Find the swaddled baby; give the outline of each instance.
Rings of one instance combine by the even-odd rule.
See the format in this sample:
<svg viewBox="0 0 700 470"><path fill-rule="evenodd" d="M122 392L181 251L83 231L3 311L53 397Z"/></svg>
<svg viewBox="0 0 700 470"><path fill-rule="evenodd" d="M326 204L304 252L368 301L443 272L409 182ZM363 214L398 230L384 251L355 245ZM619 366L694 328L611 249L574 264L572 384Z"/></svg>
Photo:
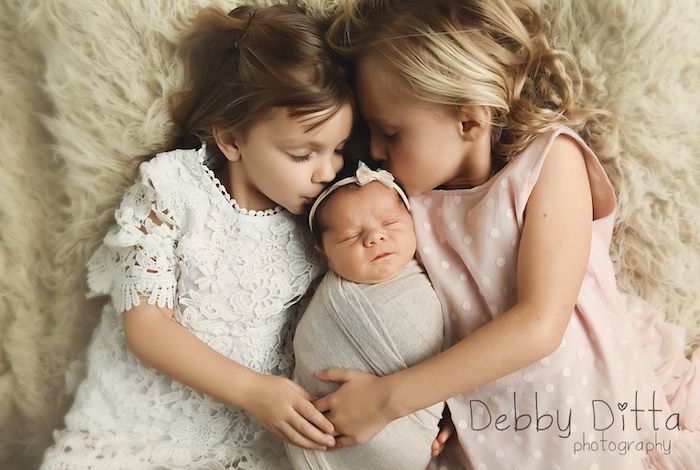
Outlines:
<svg viewBox="0 0 700 470"><path fill-rule="evenodd" d="M361 163L357 173L334 184L319 196L310 211L309 222L319 250L327 259L329 271L320 283L297 328L294 340L296 363L293 379L318 398L334 391L339 385L315 379L314 372L333 367L356 369L383 376L410 366L440 352L443 340L443 322L440 303L426 275L414 258L416 243L408 198L385 170L373 171ZM326 451L307 450L289 445L287 449L294 469L424 469L430 460L431 444L437 433L444 404L438 404L394 421L367 443L358 446Z"/></svg>

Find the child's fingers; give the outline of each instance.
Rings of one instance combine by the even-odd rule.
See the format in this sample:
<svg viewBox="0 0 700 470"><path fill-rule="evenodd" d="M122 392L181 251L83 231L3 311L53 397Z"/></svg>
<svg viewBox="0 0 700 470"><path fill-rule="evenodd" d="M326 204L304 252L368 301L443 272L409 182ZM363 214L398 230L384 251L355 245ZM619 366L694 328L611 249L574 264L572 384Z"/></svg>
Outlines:
<svg viewBox="0 0 700 470"><path fill-rule="evenodd" d="M452 434L452 429L448 428L441 430L436 439L437 440L439 444L444 444L449 438Z"/></svg>
<svg viewBox="0 0 700 470"><path fill-rule="evenodd" d="M320 411L310 402L308 401L299 405L294 409L306 420L314 425L320 430L330 435L333 435L335 431L333 423Z"/></svg>
<svg viewBox="0 0 700 470"><path fill-rule="evenodd" d="M333 449L337 449L354 446L358 444L358 442L354 439L349 436L341 436L336 438L336 443Z"/></svg>
<svg viewBox="0 0 700 470"><path fill-rule="evenodd" d="M341 383L347 382L352 374L352 370L340 368L330 368L319 371L315 373L315 377L320 380Z"/></svg>
<svg viewBox="0 0 700 470"><path fill-rule="evenodd" d="M331 421L322 413L317 410L312 403L306 402L294 407L298 414L295 417L292 423L295 428L307 437L317 442L322 445L331 447L335 445L334 432L334 427Z"/></svg>
<svg viewBox="0 0 700 470"><path fill-rule="evenodd" d="M434 441L432 446L431 449L431 455L432 457L436 457L441 454L444 450L446 445L442 444L436 442L438 441Z"/></svg>
<svg viewBox="0 0 700 470"><path fill-rule="evenodd" d="M295 430L306 438L311 440L320 445L326 447L333 447L335 444L335 440L333 436L326 434L306 419L301 414L296 414L290 421L289 423Z"/></svg>
<svg viewBox="0 0 700 470"><path fill-rule="evenodd" d="M440 442L437 438L432 442L431 446L431 450L433 453L441 451L444 447L444 442Z"/></svg>
<svg viewBox="0 0 700 470"><path fill-rule="evenodd" d="M331 407L330 402L332 394L331 395L327 395L321 398L314 401L313 404L317 411L321 413L325 412L330 411Z"/></svg>
<svg viewBox="0 0 700 470"><path fill-rule="evenodd" d="M454 428L452 425L448 425L440 430L437 436L434 440L431 446L431 455L433 458L436 457L444 451L447 440L451 437L454 432Z"/></svg>
<svg viewBox="0 0 700 470"><path fill-rule="evenodd" d="M314 450L326 450L326 446L317 443L309 439L300 433L292 426L288 423L284 422L279 425L278 431L283 435L281 437L293 445L304 448Z"/></svg>
<svg viewBox="0 0 700 470"><path fill-rule="evenodd" d="M310 402L315 400L316 398L308 392L300 385L290 380L287 383L296 390L296 392L300 394L304 399Z"/></svg>

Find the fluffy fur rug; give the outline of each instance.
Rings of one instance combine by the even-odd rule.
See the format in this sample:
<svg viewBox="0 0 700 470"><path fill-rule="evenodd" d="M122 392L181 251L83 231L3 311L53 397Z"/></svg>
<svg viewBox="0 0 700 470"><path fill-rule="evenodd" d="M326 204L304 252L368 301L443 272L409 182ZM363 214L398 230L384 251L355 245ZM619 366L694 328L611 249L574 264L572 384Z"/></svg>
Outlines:
<svg viewBox="0 0 700 470"><path fill-rule="evenodd" d="M124 189L132 181L140 157L158 149L172 131L164 98L180 83L181 69L174 59L174 45L193 14L211 0L107 1L81 0L7 0L0 3L0 187L0 376L0 469L34 469L72 398L65 391L68 365L85 349L102 304L84 300L85 262L105 232ZM539 0L554 44L573 53L581 63L588 101L618 115L620 132L608 137L620 150L605 164L620 197L613 253L621 289L641 295L664 312L669 320L687 327L689 348L700 340L700 101L696 83L700 73L700 8L695 0ZM314 12L327 12L336 1L306 0ZM217 1L229 9L235 2Z"/></svg>

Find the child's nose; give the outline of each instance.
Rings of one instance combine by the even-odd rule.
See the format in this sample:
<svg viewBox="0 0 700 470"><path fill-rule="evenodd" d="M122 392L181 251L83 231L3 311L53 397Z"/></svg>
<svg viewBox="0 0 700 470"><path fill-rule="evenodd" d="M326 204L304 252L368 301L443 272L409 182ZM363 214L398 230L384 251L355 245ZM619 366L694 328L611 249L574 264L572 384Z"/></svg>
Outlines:
<svg viewBox="0 0 700 470"><path fill-rule="evenodd" d="M388 158L385 146L381 139L376 137L372 136L370 142L370 154L373 160L378 161L386 160Z"/></svg>
<svg viewBox="0 0 700 470"><path fill-rule="evenodd" d="M331 158L326 159L322 159L312 175L312 181L315 183L327 183L333 180L337 172L335 167Z"/></svg>
<svg viewBox="0 0 700 470"><path fill-rule="evenodd" d="M381 241L385 240L385 235L383 231L378 229L376 229L368 232L365 238L365 245L368 247L375 245Z"/></svg>

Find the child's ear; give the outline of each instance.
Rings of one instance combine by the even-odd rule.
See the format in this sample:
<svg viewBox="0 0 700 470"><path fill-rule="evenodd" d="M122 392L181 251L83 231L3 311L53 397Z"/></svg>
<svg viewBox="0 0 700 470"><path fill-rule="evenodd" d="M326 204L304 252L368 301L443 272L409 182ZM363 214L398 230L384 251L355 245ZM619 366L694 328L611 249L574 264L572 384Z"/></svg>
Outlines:
<svg viewBox="0 0 700 470"><path fill-rule="evenodd" d="M315 244L314 247L314 251L321 256L327 261L327 256L321 245Z"/></svg>
<svg viewBox="0 0 700 470"><path fill-rule="evenodd" d="M234 162L240 160L240 152L237 143L237 138L230 129L225 129L217 127L213 127L212 132L215 141L220 150L228 160Z"/></svg>
<svg viewBox="0 0 700 470"><path fill-rule="evenodd" d="M460 123L460 134L463 139L470 141L478 140L484 133L491 129L491 112L489 106L469 106L465 105L460 107L458 112Z"/></svg>

